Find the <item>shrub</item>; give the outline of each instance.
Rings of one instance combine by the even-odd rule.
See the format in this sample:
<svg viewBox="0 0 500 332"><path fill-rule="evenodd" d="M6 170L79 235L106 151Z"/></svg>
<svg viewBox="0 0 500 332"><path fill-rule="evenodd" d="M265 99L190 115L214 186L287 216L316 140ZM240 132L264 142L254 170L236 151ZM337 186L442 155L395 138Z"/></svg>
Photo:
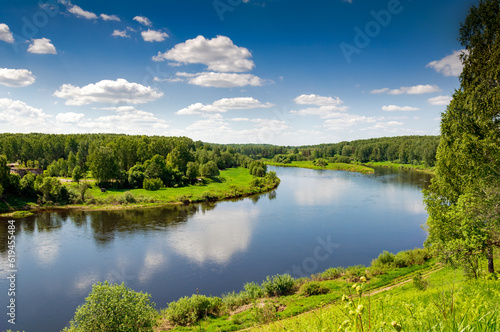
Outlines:
<svg viewBox="0 0 500 332"><path fill-rule="evenodd" d="M249 282L251 283L246 283L244 286L245 292L248 294L249 298L253 300L256 299L260 298L264 296L264 292L261 286L254 282Z"/></svg>
<svg viewBox="0 0 500 332"><path fill-rule="evenodd" d="M133 193L129 191L127 191L122 195L120 200L122 204L134 203L137 201Z"/></svg>
<svg viewBox="0 0 500 332"><path fill-rule="evenodd" d="M340 267L336 268L330 268L325 271L320 275L321 279L326 280L331 280L340 278L345 271L345 269Z"/></svg>
<svg viewBox="0 0 500 332"><path fill-rule="evenodd" d="M201 197L203 201L214 201L218 199L218 196L215 194L208 192L204 192Z"/></svg>
<svg viewBox="0 0 500 332"><path fill-rule="evenodd" d="M277 275L270 277L268 276L266 280L262 282L262 286L264 293L268 296L279 296L286 295L292 292L295 283L293 278L288 274L284 274L282 275Z"/></svg>
<svg viewBox="0 0 500 332"><path fill-rule="evenodd" d="M154 308L154 303L150 302L150 295L146 293L138 293L128 288L123 284L110 284L106 282L93 285L92 291L86 299L85 304L77 308L74 318L70 324L70 328L63 331L71 332L86 332L90 331L113 332L153 331L158 313Z"/></svg>
<svg viewBox="0 0 500 332"><path fill-rule="evenodd" d="M151 179L147 178L149 179L144 179L143 184L143 188L146 190L150 191L154 191L158 190L163 187L163 183L161 179L159 178L153 178Z"/></svg>
<svg viewBox="0 0 500 332"><path fill-rule="evenodd" d="M428 283L427 281L423 279L422 274L419 270L415 275L413 279L413 284L415 288L421 291L423 291L427 289Z"/></svg>
<svg viewBox="0 0 500 332"><path fill-rule="evenodd" d="M248 294L249 293L243 292L237 293L233 291L222 296L222 301L226 307L232 310L243 305L250 303L250 298Z"/></svg>
<svg viewBox="0 0 500 332"><path fill-rule="evenodd" d="M170 303L164 313L167 319L173 324L186 326L191 324L195 324L199 320L206 316L219 316L223 310L223 303L221 299L217 297L208 297L201 295L194 295L190 297L184 297L176 301Z"/></svg>
<svg viewBox="0 0 500 332"><path fill-rule="evenodd" d="M312 282L307 282L303 284L300 288L299 293L302 295L308 296L315 295L325 294L329 292L329 289L323 285L319 282L315 281L310 281Z"/></svg>
<svg viewBox="0 0 500 332"><path fill-rule="evenodd" d="M366 267L365 267L361 265L356 265L358 266L352 266L347 268L345 272L345 277L350 281L358 282L357 281L363 276L367 277L366 276Z"/></svg>

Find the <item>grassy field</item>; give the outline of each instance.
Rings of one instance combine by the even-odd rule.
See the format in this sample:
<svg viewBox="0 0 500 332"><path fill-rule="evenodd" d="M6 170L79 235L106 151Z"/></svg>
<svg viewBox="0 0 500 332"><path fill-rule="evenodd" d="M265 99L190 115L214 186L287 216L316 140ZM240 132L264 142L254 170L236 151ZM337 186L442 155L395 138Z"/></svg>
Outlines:
<svg viewBox="0 0 500 332"><path fill-rule="evenodd" d="M330 163L326 166L322 167L314 165L312 161L293 161L289 164L285 164L274 162L270 160L262 160L268 165L275 166L290 167L294 167L314 169L321 170L334 170L355 172L359 172L365 174L369 174L374 172L373 169L366 166L354 164L336 163Z"/></svg>
<svg viewBox="0 0 500 332"><path fill-rule="evenodd" d="M370 166L375 166L393 168L409 170L418 171L430 174L434 174L434 168L432 167L427 167L424 165L402 164L394 163L387 161L383 162L371 162L363 164L363 165Z"/></svg>
<svg viewBox="0 0 500 332"><path fill-rule="evenodd" d="M96 210L129 209L160 206L167 204L221 200L246 196L266 192L274 188L279 184L279 180L273 183L264 179L257 185L253 183L255 179L246 168L239 167L222 170L219 177L210 179L205 179L201 182L193 185L175 188L162 188L156 191L149 191L142 189L107 189L104 193L94 184L95 180L84 180L90 183L92 187L85 194L85 204L58 205L38 206L35 201L28 201L13 197L8 198L0 203L0 211L9 212L1 215L5 217L16 217L12 214L12 210L22 210L28 207L32 209L73 209ZM75 190L77 184L68 180L62 182L70 191Z"/></svg>

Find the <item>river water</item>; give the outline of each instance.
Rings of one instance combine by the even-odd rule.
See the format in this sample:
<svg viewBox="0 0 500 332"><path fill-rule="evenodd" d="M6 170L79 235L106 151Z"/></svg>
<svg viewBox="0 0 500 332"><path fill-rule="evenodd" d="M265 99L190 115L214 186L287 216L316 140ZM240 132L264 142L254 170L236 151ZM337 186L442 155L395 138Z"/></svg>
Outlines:
<svg viewBox="0 0 500 332"><path fill-rule="evenodd" d="M294 168L270 167L282 180L280 186L272 192L238 200L206 204L125 211L85 212L43 212L28 218L16 220L16 326L7 323L8 288L7 222L0 219L0 313L0 332L8 328L30 332L53 332L62 330L72 318L77 307L83 303L95 282L107 280L114 283L124 282L131 289L150 293L158 308L165 308L168 302L196 293L219 296L225 292L241 290L244 283L252 281L260 283L268 275L289 272L295 277L306 276L336 266L367 265L384 250L395 252L422 246L427 234L421 227L428 218L422 202L422 189L429 184L430 176L422 173L379 168L371 175L337 171L322 171Z"/></svg>

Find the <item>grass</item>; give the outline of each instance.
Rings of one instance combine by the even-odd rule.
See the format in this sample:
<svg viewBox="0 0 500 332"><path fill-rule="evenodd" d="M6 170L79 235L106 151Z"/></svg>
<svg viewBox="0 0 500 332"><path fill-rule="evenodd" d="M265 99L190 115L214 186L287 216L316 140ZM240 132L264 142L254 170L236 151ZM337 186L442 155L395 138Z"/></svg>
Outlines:
<svg viewBox="0 0 500 332"><path fill-rule="evenodd" d="M290 167L294 167L314 169L321 170L336 170L343 171L358 172L363 174L367 174L374 173L374 170L371 168L366 166L354 164L338 163L330 163L326 166L322 167L314 165L312 161L293 161L289 164L285 164L274 162L270 160L263 160L268 165L275 166Z"/></svg>
<svg viewBox="0 0 500 332"><path fill-rule="evenodd" d="M365 163L362 165L384 167L401 169L417 171L426 173L431 174L435 174L434 169L433 167L428 167L422 164L421 165L405 164L395 163L387 161L383 161L385 162L373 162Z"/></svg>
<svg viewBox="0 0 500 332"><path fill-rule="evenodd" d="M108 189L103 193L96 185L87 191L86 196L96 203L86 206L95 209L117 208L119 204L123 204L121 198L126 192L131 193L136 201L135 203L121 205L120 208L132 208L148 206L154 206L174 203L199 202L209 200L215 200L235 198L265 192L272 189L277 186L277 183L267 183L261 186L252 186L251 182L255 179L246 168L239 167L237 168L232 168L221 171L219 177L204 180L198 184L175 188L164 188L154 191L148 191L144 189ZM66 185L71 186L75 184L67 183Z"/></svg>

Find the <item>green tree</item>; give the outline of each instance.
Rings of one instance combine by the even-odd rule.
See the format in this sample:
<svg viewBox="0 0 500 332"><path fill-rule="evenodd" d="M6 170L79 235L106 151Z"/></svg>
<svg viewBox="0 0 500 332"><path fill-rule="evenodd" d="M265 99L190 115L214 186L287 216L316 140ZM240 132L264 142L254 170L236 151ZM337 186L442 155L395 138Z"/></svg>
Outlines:
<svg viewBox="0 0 500 332"><path fill-rule="evenodd" d="M79 183L80 181L84 176L84 174L80 166L79 167L78 165L73 168L72 176L72 180L75 182Z"/></svg>
<svg viewBox="0 0 500 332"><path fill-rule="evenodd" d="M186 175L189 180L192 181L196 180L199 174L199 166L197 163L193 162L188 162L187 165Z"/></svg>
<svg viewBox="0 0 500 332"><path fill-rule="evenodd" d="M97 179L100 183L109 183L112 179L116 179L118 175L118 165L115 158L113 150L109 147L101 146L101 147L94 149L92 153L89 156L89 164L93 177Z"/></svg>
<svg viewBox="0 0 500 332"><path fill-rule="evenodd" d="M218 168L215 162L214 161L210 161L205 164L201 166L200 167L200 175L205 178L214 177L218 176L220 173Z"/></svg>
<svg viewBox="0 0 500 332"><path fill-rule="evenodd" d="M33 173L29 172L20 180L21 193L22 195L27 197L34 196L35 192L34 183L35 185L35 176Z"/></svg>
<svg viewBox="0 0 500 332"><path fill-rule="evenodd" d="M266 175L267 169L267 165L260 161L255 161L251 163L249 167L250 174L251 174L258 177L263 177Z"/></svg>
<svg viewBox="0 0 500 332"><path fill-rule="evenodd" d="M74 318L70 324L70 328L63 330L67 332L85 332L89 331L112 332L153 332L158 313L155 309L155 304L150 300L151 296L148 293L136 292L122 284L110 284L106 281L103 283L98 283L93 286L92 291L86 299L85 303L76 310Z"/></svg>
<svg viewBox="0 0 500 332"><path fill-rule="evenodd" d="M461 56L464 68L460 78L461 84L441 120L441 139L437 150L436 175L429 190L424 195L429 215L428 224L429 236L426 244L436 250L442 257L456 262L473 261L481 257L487 257L489 272L494 273L493 251L500 246L500 220L497 213L487 213L494 206L488 201L500 201L498 194L498 179L500 175L500 42L500 0L485 0L479 2L478 6L471 7L465 21L461 26L459 39L466 50Z"/></svg>

